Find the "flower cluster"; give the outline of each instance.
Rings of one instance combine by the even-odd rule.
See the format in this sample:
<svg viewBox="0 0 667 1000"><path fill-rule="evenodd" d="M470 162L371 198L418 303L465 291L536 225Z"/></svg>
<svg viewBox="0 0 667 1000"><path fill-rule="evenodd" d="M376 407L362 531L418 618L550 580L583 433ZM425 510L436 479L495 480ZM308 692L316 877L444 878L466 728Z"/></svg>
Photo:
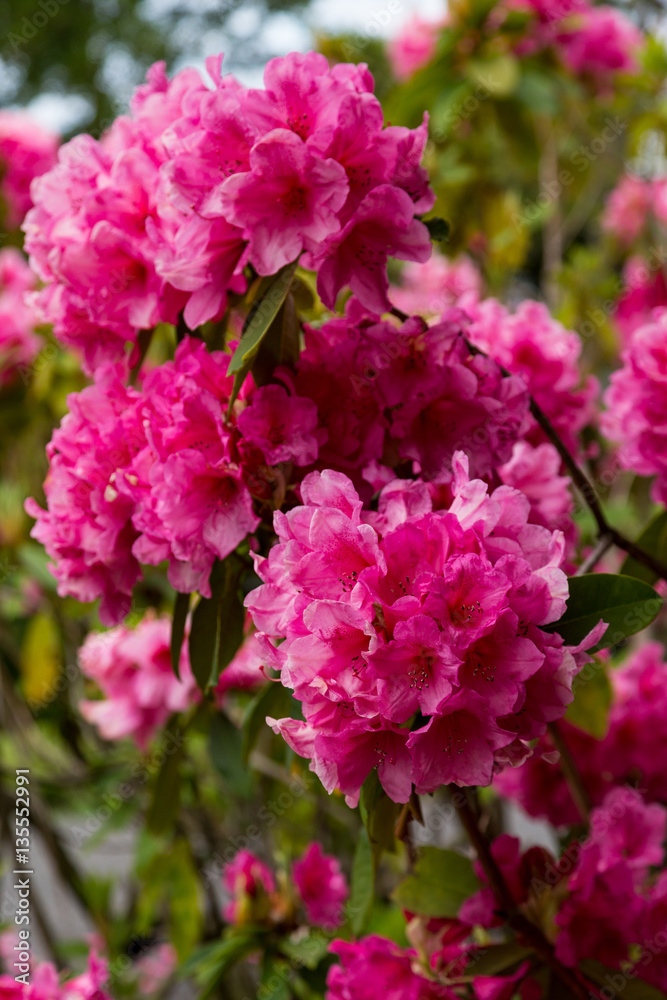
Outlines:
<svg viewBox="0 0 667 1000"><path fill-rule="evenodd" d="M607 409L600 421L603 432L612 440L619 442L619 458L622 465L641 475L656 476L651 492L658 503L667 501L667 451L666 447L667 421L667 309L654 310L651 321L635 330L628 345L621 355L623 367L611 375L611 383L604 396Z"/></svg>
<svg viewBox="0 0 667 1000"><path fill-rule="evenodd" d="M323 55L294 53L267 63L264 90L244 88L230 76L221 76L221 57L206 61L214 86L209 90L195 70L186 70L167 80L162 63L153 67L131 101L131 115L119 117L99 141L81 135L61 148L58 165L34 185L35 206L25 222L26 242L34 268L47 286L41 296L42 309L65 344L82 347L89 372L103 359L115 361L142 330L162 321L174 323L182 313L190 329L224 314L228 292L244 290L243 267L249 263L259 274L270 275L297 258L318 272L318 288L325 303L332 307L339 291L348 284L368 306L381 312L388 308L386 265L388 256L425 262L431 246L427 228L414 217L430 208L435 200L420 162L427 136L426 121L417 129L383 126L383 114L366 67L343 64L330 68Z"/></svg>
<svg viewBox="0 0 667 1000"><path fill-rule="evenodd" d="M52 559L60 592L88 602L101 597L100 618L104 624L115 624L128 613L133 586L140 577L140 563L154 565L169 559L169 579L176 589L186 592L196 589L210 597L209 577L215 558L224 559L260 521L253 509L253 495L265 503L271 499L273 486L285 480L278 466L285 462L308 467L316 458L323 433L318 431L315 404L291 395L280 385L247 390L230 416L227 411L233 380L225 374L229 355L208 351L201 340L186 338L178 347L174 360L149 371L140 390L124 385L121 365L105 365L98 371L95 384L68 398L69 411L47 447L51 466L45 486L48 508L45 512L31 499L25 509L38 520L32 535L43 543Z"/></svg>
<svg viewBox="0 0 667 1000"><path fill-rule="evenodd" d="M577 334L568 330L552 317L542 303L525 299L513 313L495 299L489 298L466 308L474 320L466 333L473 344L486 352L512 373L522 377L536 402L544 411L571 451L577 452L579 432L594 420L598 383L594 376L583 378L580 368L581 342ZM528 440L538 444L544 436L530 417L523 430Z"/></svg>
<svg viewBox="0 0 667 1000"><path fill-rule="evenodd" d="M418 70L431 61L436 52L438 35L448 22L448 17L443 17L436 21L428 21L415 14L402 26L399 33L387 44L387 53L393 74L400 81L408 80Z"/></svg>
<svg viewBox="0 0 667 1000"><path fill-rule="evenodd" d="M527 416L528 397L520 378L504 378L497 364L488 358L471 355L463 336L468 318L457 309L447 310L441 322L429 327L419 316L410 317L398 330L394 324L367 314L353 298L344 317L334 318L317 329L306 328L306 347L299 360L295 384L298 395L311 398L317 406L320 424L328 433L328 440L320 450L319 467L343 471L355 478L356 485L368 493L394 478L394 470L407 463L413 474L435 484L448 484L452 477L452 456L457 449L466 451L474 476L487 477L500 464L511 459L512 447Z"/></svg>
<svg viewBox="0 0 667 1000"><path fill-rule="evenodd" d="M79 705L83 717L96 726L105 739L115 740L131 736L143 750L173 712L181 712L196 700L196 685L192 675L185 644L181 652L179 667L180 680L174 675L171 665L170 644L171 624L168 618L146 618L133 630L121 626L104 633L90 633L79 651L79 662L83 674L95 681L104 696L103 700L83 700Z"/></svg>
<svg viewBox="0 0 667 1000"><path fill-rule="evenodd" d="M566 68L574 74L589 76L599 85L606 85L613 74L635 72L638 67L637 56L644 43L644 36L629 18L620 11L606 4L593 5L586 0L511 0L507 8L529 10L534 16L534 22L528 26L526 36L519 45L519 53L523 54L553 48Z"/></svg>
<svg viewBox="0 0 667 1000"><path fill-rule="evenodd" d="M614 322L620 333L623 345L628 345L635 330L650 323L655 309L667 306L667 283L661 268L652 262L647 262L641 255L632 255L625 263L622 277L623 289L613 313Z"/></svg>
<svg viewBox="0 0 667 1000"><path fill-rule="evenodd" d="M609 673L613 694L607 735L599 740L564 721L559 723L563 737L574 760L590 799L597 806L614 786L638 782L647 800L667 804L667 780L663 764L667 750L667 736L664 732L663 721L667 712L667 666L662 645L656 642L646 642L626 662ZM560 765L551 762L554 748L546 735L540 740L537 753L520 767L505 771L496 777L495 783L502 794L519 802L530 815L547 818L554 826L575 825L580 819Z"/></svg>
<svg viewBox="0 0 667 1000"><path fill-rule="evenodd" d="M374 768L392 800L406 802L414 785L420 795L446 784L489 784L496 763L521 760L530 753L526 742L543 733L547 722L561 716L571 698L571 680L579 668L580 652L539 627L560 618L569 592L561 567L565 545L561 533L528 523L530 505L520 492L504 485L491 493L483 481L469 479L466 456L456 453L452 506L435 512L425 483L396 480L381 491L377 513L366 512L349 478L331 470L309 474L301 483L302 506L273 515L278 542L266 558L256 557L256 570L264 583L245 599L257 629L271 639L284 639L275 649L267 643L267 664L280 669L281 682L301 701L305 720L268 720L298 754L307 758L329 792L339 787L354 805L365 777Z"/></svg>
<svg viewBox="0 0 667 1000"><path fill-rule="evenodd" d="M651 214L661 223L667 222L667 182L666 178L645 179L632 174L625 174L609 196L601 221L603 228L614 235L622 244L629 246L637 239L644 229Z"/></svg>
<svg viewBox="0 0 667 1000"><path fill-rule="evenodd" d="M224 918L230 923L239 924L261 921L279 923L289 919L292 907L283 890L277 890L274 875L266 865L248 850L242 849L223 871L223 885L229 900L224 907ZM295 903L302 907L308 924L332 931L342 923L344 906L349 894L347 881L336 858L323 853L320 843L314 842L307 847L302 856L292 864L291 880L296 894Z"/></svg>
<svg viewBox="0 0 667 1000"><path fill-rule="evenodd" d="M9 247L0 251L0 387L14 381L19 376L24 377L26 371L40 350L43 341L35 334L36 318L35 311L26 297L35 287L35 276L18 250Z"/></svg>
<svg viewBox="0 0 667 1000"><path fill-rule="evenodd" d="M42 128L23 113L3 110L0 114L0 199L2 205L0 212L3 223L10 231L18 228L32 204L31 195L31 184L33 180L52 168L55 162L59 143L58 137Z"/></svg>
<svg viewBox="0 0 667 1000"><path fill-rule="evenodd" d="M482 284L481 274L471 259L464 255L454 260L450 260L434 251L432 256L425 264L407 263L402 269L399 286L392 287L392 301L399 309L411 315L415 314L439 319L442 314L453 306L466 310L467 306L472 306L481 298Z"/></svg>
<svg viewBox="0 0 667 1000"><path fill-rule="evenodd" d="M88 959L88 967L86 971L75 977L62 981L55 966L49 962L40 963L30 971L29 981L19 981L12 975L0 975L0 1000L112 1000L105 988L108 978L108 965L106 960L100 958L92 950Z"/></svg>

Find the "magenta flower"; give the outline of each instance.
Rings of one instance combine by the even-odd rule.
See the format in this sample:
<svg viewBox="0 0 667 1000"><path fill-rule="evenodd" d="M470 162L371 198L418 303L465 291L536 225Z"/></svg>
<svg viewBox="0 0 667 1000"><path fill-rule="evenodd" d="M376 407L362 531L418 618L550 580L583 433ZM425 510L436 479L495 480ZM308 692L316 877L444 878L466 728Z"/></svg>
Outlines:
<svg viewBox="0 0 667 1000"><path fill-rule="evenodd" d="M319 843L313 842L308 847L300 859L294 862L292 869L292 876L299 895L304 905L309 923L332 931L343 922L343 906L349 895L347 880L341 870L339 862L335 857L324 854Z"/></svg>
<svg viewBox="0 0 667 1000"><path fill-rule="evenodd" d="M230 923L237 923L248 916L254 908L265 909L269 902L269 898L275 891L276 887L272 872L262 861L246 849L241 849L236 855L233 860L224 866L222 877L223 887L227 896L230 897L223 910L224 919Z"/></svg>

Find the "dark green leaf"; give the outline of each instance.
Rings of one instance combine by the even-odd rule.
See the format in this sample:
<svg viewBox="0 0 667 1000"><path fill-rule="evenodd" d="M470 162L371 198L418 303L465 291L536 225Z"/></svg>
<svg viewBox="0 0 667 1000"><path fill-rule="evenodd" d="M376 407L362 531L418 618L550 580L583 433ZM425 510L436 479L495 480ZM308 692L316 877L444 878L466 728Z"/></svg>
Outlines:
<svg viewBox="0 0 667 1000"><path fill-rule="evenodd" d="M522 961L533 953L531 949L513 942L505 944L493 945L472 955L471 961L466 969L466 975L483 976L496 976Z"/></svg>
<svg viewBox="0 0 667 1000"><path fill-rule="evenodd" d="M154 834L159 834L171 829L179 811L180 805L180 768L183 756L184 743L180 741L165 748L166 757L158 773L153 790L152 799L147 813L146 822L148 830Z"/></svg>
<svg viewBox="0 0 667 1000"><path fill-rule="evenodd" d="M253 951L258 950L262 947L261 939L256 933L250 931L234 933L211 946L199 950L181 970L181 975L193 977L201 990L198 1000L205 1000L215 989L229 968Z"/></svg>
<svg viewBox="0 0 667 1000"><path fill-rule="evenodd" d="M566 718L568 722L598 739L603 739L607 733L609 722L609 711L612 699L612 689L604 665L598 661L587 664L584 668L574 679L573 686L574 699L567 709Z"/></svg>
<svg viewBox="0 0 667 1000"><path fill-rule="evenodd" d="M213 683L217 683L221 672L229 665L236 655L243 641L244 635L245 610L240 590L240 580L244 566L242 561L231 555L225 562L227 575L219 608L219 642L217 668L217 675Z"/></svg>
<svg viewBox="0 0 667 1000"><path fill-rule="evenodd" d="M438 217L422 220L428 229L431 240L438 242L447 242L449 239L451 228L447 221Z"/></svg>
<svg viewBox="0 0 667 1000"><path fill-rule="evenodd" d="M634 978L627 973L609 969L597 961L591 960L584 960L580 965L581 971L591 980L598 985L606 987L618 1000L665 1000L665 994L659 990L638 978ZM648 959L652 957L649 952L644 952ZM640 958L638 973L641 974L641 960Z"/></svg>
<svg viewBox="0 0 667 1000"><path fill-rule="evenodd" d="M252 791L252 776L242 761L242 733L223 712L219 712L212 717L209 735L209 750L212 763L222 776L231 791L236 795L243 797L249 796Z"/></svg>
<svg viewBox="0 0 667 1000"><path fill-rule="evenodd" d="M218 561L214 564L210 578L211 598L201 598L193 611L189 642L189 651L191 667L200 689L204 690L217 684L221 668L226 667L238 650L243 636L243 611L239 590L239 580L243 565L240 559L233 553L222 562Z"/></svg>
<svg viewBox="0 0 667 1000"><path fill-rule="evenodd" d="M390 799L382 787L375 769L373 769L362 786L360 797L360 812L369 837L372 848L378 858L384 850L393 850L395 843L394 829L401 807Z"/></svg>
<svg viewBox="0 0 667 1000"><path fill-rule="evenodd" d="M441 917L456 917L462 903L478 889L479 885L470 860L457 852L430 847L424 847L416 864L414 872L401 882L392 895L393 899L403 908L424 916Z"/></svg>
<svg viewBox="0 0 667 1000"><path fill-rule="evenodd" d="M202 911L199 880L196 869L193 864L189 846L185 840L181 839L175 843L170 852L165 873L169 896L169 921L172 940L180 961L184 960L191 954L195 944L199 939L202 928Z"/></svg>
<svg viewBox="0 0 667 1000"><path fill-rule="evenodd" d="M298 705L289 691L279 681L273 681L262 688L248 706L243 725L242 762L247 762L261 731L266 727L266 717L281 718L289 716L294 718Z"/></svg>
<svg viewBox="0 0 667 1000"><path fill-rule="evenodd" d="M289 984L294 975L288 963L276 958L266 956L263 965L261 983L258 995L264 1000L289 1000L291 993Z"/></svg>
<svg viewBox="0 0 667 1000"><path fill-rule="evenodd" d="M294 295L290 291L261 343L252 366L253 379L257 385L264 385L272 381L275 369L281 365L295 366L300 353L300 327L296 310Z"/></svg>
<svg viewBox="0 0 667 1000"><path fill-rule="evenodd" d="M350 897L348 904L348 911L353 932L357 935L361 934L370 917L374 898L375 865L372 847L366 830L362 829L359 834L353 860Z"/></svg>
<svg viewBox="0 0 667 1000"><path fill-rule="evenodd" d="M277 274L265 279L256 302L252 308L245 324L240 341L230 361L228 373L235 375L234 387L230 401L231 406L239 392L244 380L252 365L261 343L286 298L299 261L295 260L281 269Z"/></svg>
<svg viewBox="0 0 667 1000"><path fill-rule="evenodd" d="M175 600L171 636L170 651L172 668L176 677L180 679L179 668L179 663L185 632L186 622L189 609L190 599L190 594L177 592Z"/></svg>
<svg viewBox="0 0 667 1000"><path fill-rule="evenodd" d="M654 620L662 606L662 600L651 586L640 580L626 576L594 573L570 578L569 583L570 592L566 612L558 622L543 627L546 631L560 634L568 645L578 645L601 619L609 625L605 633L592 651L615 645L646 627Z"/></svg>
<svg viewBox="0 0 667 1000"><path fill-rule="evenodd" d="M662 561L667 561L667 511L661 511L649 524L636 540L638 547ZM658 574L648 567L639 562L631 556L627 556L621 567L621 574L643 580L650 585L658 579Z"/></svg>

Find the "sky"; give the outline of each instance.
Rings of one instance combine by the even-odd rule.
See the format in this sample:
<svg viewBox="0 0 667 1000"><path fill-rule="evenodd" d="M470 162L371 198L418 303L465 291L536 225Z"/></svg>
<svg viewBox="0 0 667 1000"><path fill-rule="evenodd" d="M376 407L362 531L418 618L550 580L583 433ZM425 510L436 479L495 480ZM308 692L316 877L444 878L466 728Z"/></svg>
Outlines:
<svg viewBox="0 0 667 1000"><path fill-rule="evenodd" d="M288 12L277 13L257 23L256 13L251 4L239 7L231 16L236 19L235 29L259 37L272 54L280 55L294 50L305 51L313 47L314 32L339 33L349 31L376 37L392 37L398 34L402 25L415 14L428 20L441 17L446 0L313 0L302 17ZM63 133L74 127L86 116L86 103L80 99L46 94L37 98L29 107L31 115L43 126ZM261 86L261 69L238 69L234 67L235 75L246 85ZM175 0L146 0L147 14L163 12ZM217 32L211 51L220 51L220 36ZM119 80L124 76L124 66L118 66ZM197 3L207 0L192 0Z"/></svg>

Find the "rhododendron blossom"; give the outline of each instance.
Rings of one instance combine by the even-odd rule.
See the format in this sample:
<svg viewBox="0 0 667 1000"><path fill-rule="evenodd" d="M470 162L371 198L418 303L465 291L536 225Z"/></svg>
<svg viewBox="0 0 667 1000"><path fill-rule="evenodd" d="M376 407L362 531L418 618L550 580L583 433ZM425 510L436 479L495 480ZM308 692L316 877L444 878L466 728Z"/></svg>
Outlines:
<svg viewBox="0 0 667 1000"><path fill-rule="evenodd" d="M503 486L490 493L484 482L469 479L467 459L460 453L455 456L454 499L449 509L433 511L426 484L398 481L382 490L377 513L365 512L350 479L338 472L311 473L300 486L303 506L273 515L278 544L255 564L263 584L245 599L257 628L273 640L284 639L271 653L271 663L302 705L305 721L270 720L296 752L311 759L311 766L329 791L338 786L354 804L364 779L373 767L393 801L407 801L413 784L423 794L451 781L462 785L490 783L495 765L527 751L527 741L543 733L547 722L563 715L581 654L539 627L560 618L567 598L567 579L560 568L564 552L563 534L528 523L530 505L520 492Z"/></svg>
<svg viewBox="0 0 667 1000"><path fill-rule="evenodd" d="M101 597L100 617L104 624L115 624L129 611L132 588L140 576L140 565L169 561L169 579L176 589L186 592L196 589L210 597L210 574L216 558L224 560L260 521L253 507L253 495L265 502L271 498L271 481L281 475L270 467L281 463L312 464L327 433L317 428L317 413L313 401L292 397L284 386L268 386L246 391L230 417L227 412L233 379L225 374L229 355L208 351L202 341L187 337L178 347L174 360L152 369L144 379L140 390L123 386L121 366L105 366L99 370L95 385L69 397L70 410L49 445L50 470L45 487L48 509L44 511L31 499L25 509L38 520L32 534L47 547L61 594L71 594L86 602Z"/></svg>
<svg viewBox="0 0 667 1000"><path fill-rule="evenodd" d="M456 306L464 310L468 306L472 306L481 298L482 286L481 274L471 259L467 255L451 261L436 252L424 264L406 263L401 273L399 286L391 289L391 297L394 304L403 311L409 314L417 314L439 320L442 313L451 307Z"/></svg>
<svg viewBox="0 0 667 1000"><path fill-rule="evenodd" d="M15 381L19 377L25 384L30 365L42 347L42 340L33 332L38 321L35 311L27 297L36 285L35 277L19 251L9 247L0 252L0 386Z"/></svg>
<svg viewBox="0 0 667 1000"><path fill-rule="evenodd" d="M265 90L248 89L221 73L221 57L207 60L212 89L190 68L167 80L162 63L154 65L132 99L130 116L119 117L99 141L82 135L61 148L58 165L34 186L35 205L25 222L26 244L34 268L46 285L39 298L44 315L64 343L81 349L88 372L107 360L118 360L140 331L162 321L176 323L181 313L190 329L223 315L229 291L243 291L245 264L268 276L304 253L304 264L318 270L318 288L329 306L348 283L370 308L388 309L386 265L389 256L424 262L432 252L427 228L414 217L430 208L435 200L420 162L426 138L426 123L414 130L383 126L382 108L372 93L373 81L365 66L340 65L330 68L324 56L314 52L270 60L265 71Z"/></svg>
<svg viewBox="0 0 667 1000"><path fill-rule="evenodd" d="M224 908L223 913L225 920L231 923L239 923L248 920L251 915L255 917L268 915L271 905L270 897L275 891L275 882L272 872L262 861L246 849L242 849L224 868L222 878L224 889L229 899Z"/></svg>
<svg viewBox="0 0 667 1000"><path fill-rule="evenodd" d="M113 1000L106 988L109 976L107 961L91 951L88 958L87 970L79 975L62 981L55 965L50 962L42 962L31 971L28 982L19 981L8 975L0 975L0 999L5 1000Z"/></svg>
<svg viewBox="0 0 667 1000"><path fill-rule="evenodd" d="M191 672L186 645L181 651L179 665L179 680L172 671L170 648L171 622L165 618L159 619L147 617L132 630L121 626L107 632L90 634L79 651L79 662L83 674L96 682L104 696L103 700L85 700L79 703L83 716L97 727L104 738L114 740L131 735L143 750L159 729L163 727L172 713L183 711L197 699L196 684Z"/></svg>
<svg viewBox="0 0 667 1000"><path fill-rule="evenodd" d="M2 205L0 212L4 223L10 230L18 228L32 204L31 191L31 182L50 169L55 161L60 137L43 128L22 112L2 110L0 116L0 198Z"/></svg>
<svg viewBox="0 0 667 1000"><path fill-rule="evenodd" d="M313 842L306 850L301 858L294 863L292 871L293 880L306 912L309 923L330 930L342 924L343 906L349 895L347 881L336 858L324 854L319 843Z"/></svg>

